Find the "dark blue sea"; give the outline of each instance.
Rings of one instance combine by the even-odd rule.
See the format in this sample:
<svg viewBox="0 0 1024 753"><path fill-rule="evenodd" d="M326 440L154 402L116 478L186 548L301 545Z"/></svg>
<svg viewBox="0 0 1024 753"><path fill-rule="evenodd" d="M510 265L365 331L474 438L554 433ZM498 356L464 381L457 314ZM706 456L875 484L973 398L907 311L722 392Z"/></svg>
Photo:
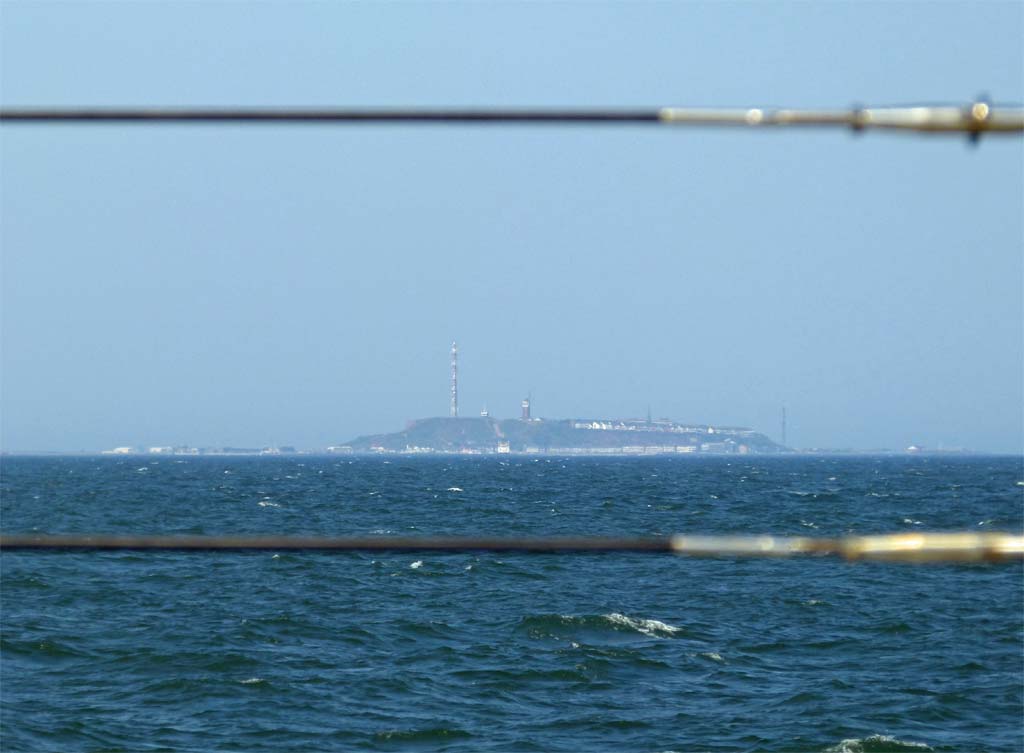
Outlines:
<svg viewBox="0 0 1024 753"><path fill-rule="evenodd" d="M825 559L764 560L684 559L666 555L452 555L285 553L3 553L0 595L0 750L13 751L829 751L1021 751L1024 747L1024 574L1019 564L995 566L853 564ZM1 524L6 533L316 534L572 534L769 533L825 536L922 530L1021 531L1024 469L1020 458L857 457L603 459L515 458L293 458L3 458Z"/></svg>

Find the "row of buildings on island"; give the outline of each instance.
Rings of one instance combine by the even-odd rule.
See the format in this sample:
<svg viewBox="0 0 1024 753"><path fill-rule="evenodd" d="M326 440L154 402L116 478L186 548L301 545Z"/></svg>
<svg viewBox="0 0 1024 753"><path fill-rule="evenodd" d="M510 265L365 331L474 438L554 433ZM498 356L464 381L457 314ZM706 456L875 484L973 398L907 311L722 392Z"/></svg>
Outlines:
<svg viewBox="0 0 1024 753"><path fill-rule="evenodd" d="M278 455L299 454L298 450L291 446L252 448L226 447L212 448L199 448L186 445L178 446L153 446L147 447L123 446L101 451L102 455L146 455L169 456L241 456Z"/></svg>

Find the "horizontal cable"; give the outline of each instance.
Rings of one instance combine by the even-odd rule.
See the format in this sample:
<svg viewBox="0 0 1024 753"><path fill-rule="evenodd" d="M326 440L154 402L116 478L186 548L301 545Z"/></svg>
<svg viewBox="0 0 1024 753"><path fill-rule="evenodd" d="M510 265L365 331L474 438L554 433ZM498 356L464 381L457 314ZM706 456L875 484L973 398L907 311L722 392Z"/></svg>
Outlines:
<svg viewBox="0 0 1024 753"><path fill-rule="evenodd" d="M730 126L751 127L840 127L854 130L881 129L933 133L965 133L974 136L984 133L1024 133L1024 108L994 106L982 100L963 106L935 106L858 108L830 110L737 108L731 109L665 107L644 109L481 109L293 108L10 108L0 109L0 123L166 123L227 124L275 123L310 124L547 124L552 125L597 124L651 124L712 127Z"/></svg>
<svg viewBox="0 0 1024 753"><path fill-rule="evenodd" d="M1024 559L1024 536L1001 533L904 533L836 538L755 536L587 537L500 538L494 537L384 537L197 536L37 535L0 535L0 550L71 551L167 551L190 552L233 551L433 552L558 553L668 553L696 557L784 557L798 555L837 556L849 560L920 562L1004 562Z"/></svg>

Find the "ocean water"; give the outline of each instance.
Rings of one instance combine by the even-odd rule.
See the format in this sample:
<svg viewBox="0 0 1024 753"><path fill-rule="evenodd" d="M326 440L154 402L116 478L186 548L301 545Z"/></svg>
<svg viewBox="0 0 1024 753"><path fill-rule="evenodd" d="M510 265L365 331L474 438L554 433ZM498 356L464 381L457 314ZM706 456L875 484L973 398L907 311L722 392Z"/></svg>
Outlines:
<svg viewBox="0 0 1024 753"><path fill-rule="evenodd" d="M1021 566L853 564L829 560L688 560L665 555L475 555L272 553L3 553L0 557L0 750L7 751L274 751L310 750L527 751L1020 751L1024 746L1024 573ZM821 535L919 530L1022 530L1024 473L1020 458L880 457L594 459L526 458L4 458L0 518L4 532L229 534L570 534L769 533Z"/></svg>

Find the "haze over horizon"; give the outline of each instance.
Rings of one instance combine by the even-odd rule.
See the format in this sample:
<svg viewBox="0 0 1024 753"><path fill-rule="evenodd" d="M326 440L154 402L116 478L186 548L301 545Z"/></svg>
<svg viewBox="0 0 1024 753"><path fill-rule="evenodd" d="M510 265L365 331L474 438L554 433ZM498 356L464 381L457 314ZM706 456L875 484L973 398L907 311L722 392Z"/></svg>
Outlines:
<svg viewBox="0 0 1024 753"><path fill-rule="evenodd" d="M788 409L788 445L864 449L918 446L1024 453L1024 150L1020 137L986 137L973 149L963 139L826 131L768 132L618 128L327 126L50 126L0 125L0 367L0 449L66 451L149 445L326 447L363 435L400 430L408 419L448 414L448 347L458 339L462 414L514 417L525 394L533 394L535 415L548 418L645 416L752 428L778 440L782 405ZM692 3L592 4L51 3L5 2L0 20L1 106L758 106L839 107L912 103L965 103L985 91L998 103L1024 101L1024 5L1014 2L919 4Z"/></svg>

